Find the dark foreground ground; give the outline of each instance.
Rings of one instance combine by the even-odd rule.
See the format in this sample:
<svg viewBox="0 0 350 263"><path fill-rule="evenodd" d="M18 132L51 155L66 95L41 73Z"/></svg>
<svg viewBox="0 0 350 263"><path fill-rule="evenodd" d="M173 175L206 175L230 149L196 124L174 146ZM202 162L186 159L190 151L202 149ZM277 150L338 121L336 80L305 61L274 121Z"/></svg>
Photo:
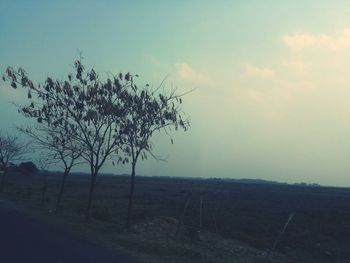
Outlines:
<svg viewBox="0 0 350 263"><path fill-rule="evenodd" d="M53 263L80 263L78 262L91 263L101 262L108 263L122 263L133 262L124 256L122 256L82 240L76 238L56 227L39 222L28 216L13 209L8 207L0 202L0 261L4 263L44 263L48 262Z"/></svg>
<svg viewBox="0 0 350 263"><path fill-rule="evenodd" d="M285 262L323 263L327 262L342 263L350 262L350 188L315 187L288 185L249 184L218 180L204 180L150 177L137 177L133 218L134 226L159 217L166 217L176 219L184 218L184 224L194 231L199 230L199 207L202 199L202 231L218 234L223 238L206 238L201 244L198 239L176 242L169 238L156 240L146 231L134 235L124 234L125 218L127 208L129 176L101 176L97 183L93 213L96 222L87 226L81 223L85 211L89 185L89 178L85 176L71 176L68 180L60 213L56 216L50 214L46 219L51 221L57 218L68 228L87 233L88 238L113 248L119 245L132 253L140 253L142 259L147 258L146 262L253 262L246 258L242 261L238 261L237 246L228 240L239 241L254 249L257 256L270 248L290 214L294 213L295 215L277 246L276 251L287 257ZM44 206L40 205L42 180L40 176L13 175L9 179L7 187L0 197L45 213L54 207L58 189L59 175L50 175L48 193ZM183 208L188 199L189 204L184 215ZM173 231L168 227L158 231L169 232ZM220 248L217 243L223 244Z"/></svg>

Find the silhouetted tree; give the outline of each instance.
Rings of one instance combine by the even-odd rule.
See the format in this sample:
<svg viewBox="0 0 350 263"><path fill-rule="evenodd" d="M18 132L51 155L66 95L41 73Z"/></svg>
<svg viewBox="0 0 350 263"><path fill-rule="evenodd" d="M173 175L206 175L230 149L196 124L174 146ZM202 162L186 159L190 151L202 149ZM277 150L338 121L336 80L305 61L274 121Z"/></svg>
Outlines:
<svg viewBox="0 0 350 263"><path fill-rule="evenodd" d="M47 154L46 157L43 157L39 158L37 162L39 167L42 179L42 189L41 187L42 193L41 200L41 204L44 205L46 200L46 195L48 187L48 179L47 181L48 175L49 173L48 168L52 163L49 156L48 158Z"/></svg>
<svg viewBox="0 0 350 263"><path fill-rule="evenodd" d="M7 180L8 173L8 169L11 163L21 160L23 156L27 151L27 144L24 143L20 141L19 137L16 135L2 135L0 132L0 164L3 171L3 174L0 186L0 191L3 191L5 185Z"/></svg>
<svg viewBox="0 0 350 263"><path fill-rule="evenodd" d="M48 77L43 85L34 85L32 81L27 77L27 73L20 68L16 71L12 67L8 67L2 79L9 81L12 87L22 86L28 90L28 97L32 102L21 110L30 117L37 119L38 123L44 123L48 126L66 132L65 136L71 138L83 149L82 158L89 164L91 177L86 217L87 220L91 219L91 213L94 190L98 173L101 168L108 158L113 154L117 154L120 147L120 141L119 124L114 120L126 113L123 104L124 98L128 96L126 89L130 84L129 74L115 76L104 81L99 79L99 77L93 69L86 71L80 60L74 62L75 74L69 74L66 80L54 80ZM36 97L34 102L32 99L34 92Z"/></svg>
<svg viewBox="0 0 350 263"><path fill-rule="evenodd" d="M188 120L184 120L181 115L181 110L180 106L183 94L176 94L176 90L172 90L168 95L164 92L159 92L159 88L154 91L150 91L147 84L144 88L139 88L134 83L131 77L131 84L128 90L128 97L125 98L125 108L128 114L124 114L120 123L120 131L123 136L123 149L126 154L131 160L131 177L127 218L127 227L130 227L133 202L136 168L136 164L139 159L146 160L148 154L157 159L159 158L153 153L151 139L155 132L165 131L169 135L168 131L173 127L177 130L181 128L186 131L189 125ZM172 144L174 138L170 138ZM115 120L120 122L120 119Z"/></svg>
<svg viewBox="0 0 350 263"><path fill-rule="evenodd" d="M64 172L63 172L59 190L56 203L55 212L59 209L63 196L66 180L69 175L72 168L79 163L78 161L82 154L83 150L80 146L70 135L69 127L63 129L60 126L56 127L51 126L44 122L32 127L23 128L23 127L18 128L18 130L30 138L33 145L41 151L47 152L46 163L50 162L51 164L58 163L62 165ZM36 115L31 113L32 107L22 107L19 111L23 113L25 112L25 116L29 116ZM44 182L46 182L46 178L44 178Z"/></svg>
<svg viewBox="0 0 350 263"><path fill-rule="evenodd" d="M75 73L68 75L67 80L54 80L48 77L43 85L34 85L24 70L20 68L16 71L12 67L8 67L3 79L10 82L12 87L22 86L27 89L30 104L20 109L25 116L37 119L38 123L50 127L52 131L60 131L63 137L59 137L59 144L63 144L66 137L75 142L82 151L81 157L89 164L91 176L86 218L91 220L91 213L94 190L98 173L107 159L113 157L119 163L125 163L131 159L132 167L127 225L130 225L135 175L136 162L140 158L145 159L148 153L156 157L152 152L152 146L150 139L155 132L164 129L165 131L171 127L187 129L189 123L181 118L179 105L182 101L182 95L176 95L174 90L168 95L157 91L149 92L146 86L139 90L132 80L134 76L129 73L120 74L102 81L93 69L86 71L80 60L74 62ZM34 92L36 96L35 100L32 99Z"/></svg>
<svg viewBox="0 0 350 263"><path fill-rule="evenodd" d="M20 163L19 168L21 172L28 175L32 175L38 173L39 171L39 170L36 165L36 164L31 161L28 161Z"/></svg>

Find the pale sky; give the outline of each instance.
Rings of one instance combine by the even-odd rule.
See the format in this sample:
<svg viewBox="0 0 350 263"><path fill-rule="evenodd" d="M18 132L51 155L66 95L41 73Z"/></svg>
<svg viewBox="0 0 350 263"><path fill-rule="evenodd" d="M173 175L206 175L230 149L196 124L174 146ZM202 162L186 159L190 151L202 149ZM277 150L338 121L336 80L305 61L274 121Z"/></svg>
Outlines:
<svg viewBox="0 0 350 263"><path fill-rule="evenodd" d="M174 146L163 136L154 137L155 152L168 158L166 163L149 160L138 165L138 174L151 175L246 178L258 178L289 182L313 182L327 185L350 186L350 1L260 1L256 0L234 1L133 1L38 1L0 0L0 72L4 71L7 65L24 67L35 82L42 81L49 75L62 79L70 70L78 49L82 51L87 67L93 67L102 74L128 72L140 75L139 83L157 85L167 76L166 87L178 86L180 91L195 90L184 98L184 109L192 124L189 132L176 132ZM0 82L0 108L1 130L10 130L14 125L26 122L9 102L21 102L26 95L20 91L13 91ZM124 173L129 171L129 167L114 167L106 165L104 172Z"/></svg>

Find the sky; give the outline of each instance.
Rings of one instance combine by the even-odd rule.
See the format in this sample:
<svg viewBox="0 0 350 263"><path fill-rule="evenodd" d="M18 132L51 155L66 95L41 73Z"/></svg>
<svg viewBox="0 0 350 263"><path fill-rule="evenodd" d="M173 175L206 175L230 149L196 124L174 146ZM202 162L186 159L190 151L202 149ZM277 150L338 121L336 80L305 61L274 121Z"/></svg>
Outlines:
<svg viewBox="0 0 350 263"><path fill-rule="evenodd" d="M39 1L0 0L0 72L4 71L7 65L24 67L35 83L42 82L48 75L62 80L71 70L73 62L78 56L78 50L83 51L84 63L102 74L129 72L139 75L138 83L156 86L165 79L166 88L178 87L179 93L195 89L184 97L183 109L191 122L190 131L173 133L174 146L165 135L156 135L153 139L156 154L165 157L167 162L148 160L138 164L138 173L147 175L237 178L258 178L292 183L296 182L319 183L323 185L350 186L350 1L291 0L200 1ZM24 124L28 121L20 116L11 102L22 103L27 95L19 90L11 90L4 82L0 82L0 110L1 130L14 132L14 126ZM108 164L103 168L103 172L126 173L131 167L114 167Z"/></svg>

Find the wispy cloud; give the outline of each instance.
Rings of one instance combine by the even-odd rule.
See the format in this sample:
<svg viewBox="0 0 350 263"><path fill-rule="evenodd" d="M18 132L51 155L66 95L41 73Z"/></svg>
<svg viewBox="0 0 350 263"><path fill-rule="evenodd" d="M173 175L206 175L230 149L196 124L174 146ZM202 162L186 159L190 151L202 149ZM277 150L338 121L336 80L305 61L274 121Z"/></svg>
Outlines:
<svg viewBox="0 0 350 263"><path fill-rule="evenodd" d="M291 35L289 34L284 35L282 38L283 43L289 48L295 51L299 51L308 48L323 48L334 51L341 51L350 48L350 28L346 28L334 35L320 34L300 33L296 33Z"/></svg>
<svg viewBox="0 0 350 263"><path fill-rule="evenodd" d="M265 67L263 67L261 68L251 64L245 64L245 71L248 76L251 76L265 79L268 78L273 78L275 75L275 71L272 69Z"/></svg>
<svg viewBox="0 0 350 263"><path fill-rule="evenodd" d="M310 65L304 61L300 58L295 58L291 57L293 58L288 58L283 61L282 64L285 68L292 71L296 73L306 73Z"/></svg>
<svg viewBox="0 0 350 263"><path fill-rule="evenodd" d="M180 79L191 82L199 84L207 83L209 79L206 75L202 73L197 71L191 67L191 66L186 63L176 63L175 66L177 71L177 75L178 75Z"/></svg>

